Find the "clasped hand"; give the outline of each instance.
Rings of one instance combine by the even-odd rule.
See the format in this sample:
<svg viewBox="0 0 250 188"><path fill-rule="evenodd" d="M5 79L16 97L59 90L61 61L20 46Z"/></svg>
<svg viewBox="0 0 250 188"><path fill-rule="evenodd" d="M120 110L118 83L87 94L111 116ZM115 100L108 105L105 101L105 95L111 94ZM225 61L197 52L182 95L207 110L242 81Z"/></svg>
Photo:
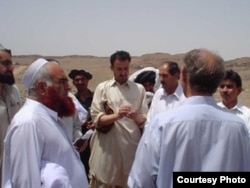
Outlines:
<svg viewBox="0 0 250 188"><path fill-rule="evenodd" d="M120 118L125 117L129 118L135 121L135 123L139 125L140 124L144 122L145 121L145 117L141 115L141 114L136 111L132 111L132 110L131 106L127 105L124 105L120 107L119 110L119 116Z"/></svg>

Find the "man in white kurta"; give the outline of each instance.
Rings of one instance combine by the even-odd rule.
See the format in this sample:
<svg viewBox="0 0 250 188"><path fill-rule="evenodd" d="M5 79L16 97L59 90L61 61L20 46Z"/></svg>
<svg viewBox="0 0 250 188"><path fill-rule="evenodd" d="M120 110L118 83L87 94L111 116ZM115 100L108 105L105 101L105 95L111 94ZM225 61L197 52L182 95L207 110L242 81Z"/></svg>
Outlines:
<svg viewBox="0 0 250 188"><path fill-rule="evenodd" d="M243 121L238 117L222 110L217 105L212 95L216 90L223 76L224 70L223 60L218 56L207 50L201 49L193 50L186 54L184 61L185 66L182 70L182 82L187 99L177 108L165 112L160 114L153 119L143 135L138 147L128 182L129 187L134 188L140 187L147 188L171 188L173 185L173 172L226 171L250 171L250 149L248 133Z"/></svg>
<svg viewBox="0 0 250 188"><path fill-rule="evenodd" d="M130 61L128 52L119 51L113 55L116 57L112 66L115 78L104 82L98 85L96 89L91 107L91 113L93 121L96 127L106 127L100 123L104 122L104 120L114 124L110 131L106 133L103 133L96 130L93 134L90 145L91 149L91 154L89 163L90 167L91 182L90 183L91 187L107 188L112 187L127 187L127 178L133 162L137 146L141 137L141 130L146 119L147 110L148 110L146 101L145 90L142 85L132 82L127 79ZM112 113L107 114L105 107L105 103L112 111ZM133 113L133 117L129 116Z"/></svg>
<svg viewBox="0 0 250 188"><path fill-rule="evenodd" d="M153 117L162 112L178 107L183 100L186 99L186 98L183 92L182 86L178 83L177 86L176 90L171 94L167 94L163 87L157 90L153 97L149 111L147 117L147 121L149 122Z"/></svg>
<svg viewBox="0 0 250 188"><path fill-rule="evenodd" d="M183 92L183 88L182 88L181 84L178 83L180 76L180 69L177 63L172 61L166 61L161 64L159 68L159 79L162 87L157 90L153 97L149 111L147 115L147 122L145 126L146 127L148 127L150 120L157 115L162 112L178 107L181 102L186 98Z"/></svg>
<svg viewBox="0 0 250 188"><path fill-rule="evenodd" d="M225 110L236 115L242 119L243 119L245 123L250 135L250 109L242 104L238 101L238 96L241 94L242 90L242 81L240 75L236 72L230 69L231 70L227 70L223 79L220 84L218 89L221 97L222 98L222 102L216 103Z"/></svg>
<svg viewBox="0 0 250 188"><path fill-rule="evenodd" d="M47 60L40 58L31 64L26 71L23 78L23 83L28 90L29 96L26 100L23 106L14 117L11 123L10 128L7 133L4 144L3 171L3 179L2 188L10 184L14 188L37 188L41 187L41 182L42 162L49 161L62 167L67 173L70 185L74 188L84 187L88 187L86 175L78 153L74 148L68 134L65 126L62 121L61 117L74 114L74 107L72 100L67 97L70 88L68 84L67 76L60 66L56 62ZM59 104L54 101L60 102ZM49 177L45 175L44 177Z"/></svg>
<svg viewBox="0 0 250 188"><path fill-rule="evenodd" d="M45 106L31 99L26 99L26 102L19 112L14 118L11 125L11 129L9 131L5 140L5 148L3 168L3 182L7 182L11 177L14 187L39 187L41 184L40 176L41 160L47 160L58 164L65 168L71 181L72 187L84 187L87 181L83 165L82 165L77 152L72 146L72 143L67 134L66 129L55 111L51 110ZM32 176L32 178L26 178ZM27 179L27 181L23 180Z"/></svg>

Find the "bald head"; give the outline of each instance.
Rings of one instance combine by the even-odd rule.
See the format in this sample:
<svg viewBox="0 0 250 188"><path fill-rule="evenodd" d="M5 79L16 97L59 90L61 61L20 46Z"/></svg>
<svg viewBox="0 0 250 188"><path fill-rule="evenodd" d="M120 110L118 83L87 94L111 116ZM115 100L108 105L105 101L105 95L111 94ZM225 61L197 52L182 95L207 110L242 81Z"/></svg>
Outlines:
<svg viewBox="0 0 250 188"><path fill-rule="evenodd" d="M218 55L212 52L205 49L196 49L189 52L185 55L184 62L185 67L187 74L187 82L189 82L190 88L195 91L200 93L213 94L216 90L218 86L224 75L225 70L224 66L224 62L222 58Z"/></svg>

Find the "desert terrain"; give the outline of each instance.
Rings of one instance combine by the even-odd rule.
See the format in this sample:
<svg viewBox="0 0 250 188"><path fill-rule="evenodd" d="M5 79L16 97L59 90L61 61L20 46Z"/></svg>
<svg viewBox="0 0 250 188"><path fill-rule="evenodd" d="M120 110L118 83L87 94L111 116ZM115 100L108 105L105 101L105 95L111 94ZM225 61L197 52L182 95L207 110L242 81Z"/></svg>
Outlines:
<svg viewBox="0 0 250 188"><path fill-rule="evenodd" d="M109 57L83 56L74 55L70 56L62 56L48 57L53 58L59 61L67 74L73 69L83 69L91 73L93 76L92 80L89 81L89 88L94 91L97 84L107 79L112 78L112 73L110 69ZM250 64L250 57L244 57L225 62L226 67L234 70L238 72L242 78L243 84L243 91L239 97L239 101L246 106L250 107L250 70L249 72ZM184 54L180 54L172 55L165 53L156 53L152 54L147 54L140 56L132 57L131 65L130 74L141 68L151 66L157 68L162 61L168 60L172 60L177 62L181 67L183 64L183 60ZM16 83L20 90L23 103L25 99L26 92L21 82L23 74L29 64L38 58L43 56L39 55L24 55L22 56L13 56L13 61L15 64L15 68L14 72L16 79ZM217 91L214 96L215 96L216 101L220 101L220 97ZM72 93L76 90L72 85Z"/></svg>

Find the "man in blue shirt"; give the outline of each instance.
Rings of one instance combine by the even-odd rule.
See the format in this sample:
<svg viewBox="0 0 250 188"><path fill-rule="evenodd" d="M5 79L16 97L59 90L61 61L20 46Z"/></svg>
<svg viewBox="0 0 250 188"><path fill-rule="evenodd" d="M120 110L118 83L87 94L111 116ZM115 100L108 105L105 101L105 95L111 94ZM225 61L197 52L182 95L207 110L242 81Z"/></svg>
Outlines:
<svg viewBox="0 0 250 188"><path fill-rule="evenodd" d="M139 144L128 182L129 187L133 187L154 188L154 187L169 188L173 186L172 172L193 171L250 171L250 163L249 139L246 127L243 121L237 116L222 110L216 103L213 96L224 74L224 63L222 58L215 54L205 49L195 49L186 54L184 60L184 66L181 72L182 83L184 92L187 98L179 107L160 114L152 119Z"/></svg>

